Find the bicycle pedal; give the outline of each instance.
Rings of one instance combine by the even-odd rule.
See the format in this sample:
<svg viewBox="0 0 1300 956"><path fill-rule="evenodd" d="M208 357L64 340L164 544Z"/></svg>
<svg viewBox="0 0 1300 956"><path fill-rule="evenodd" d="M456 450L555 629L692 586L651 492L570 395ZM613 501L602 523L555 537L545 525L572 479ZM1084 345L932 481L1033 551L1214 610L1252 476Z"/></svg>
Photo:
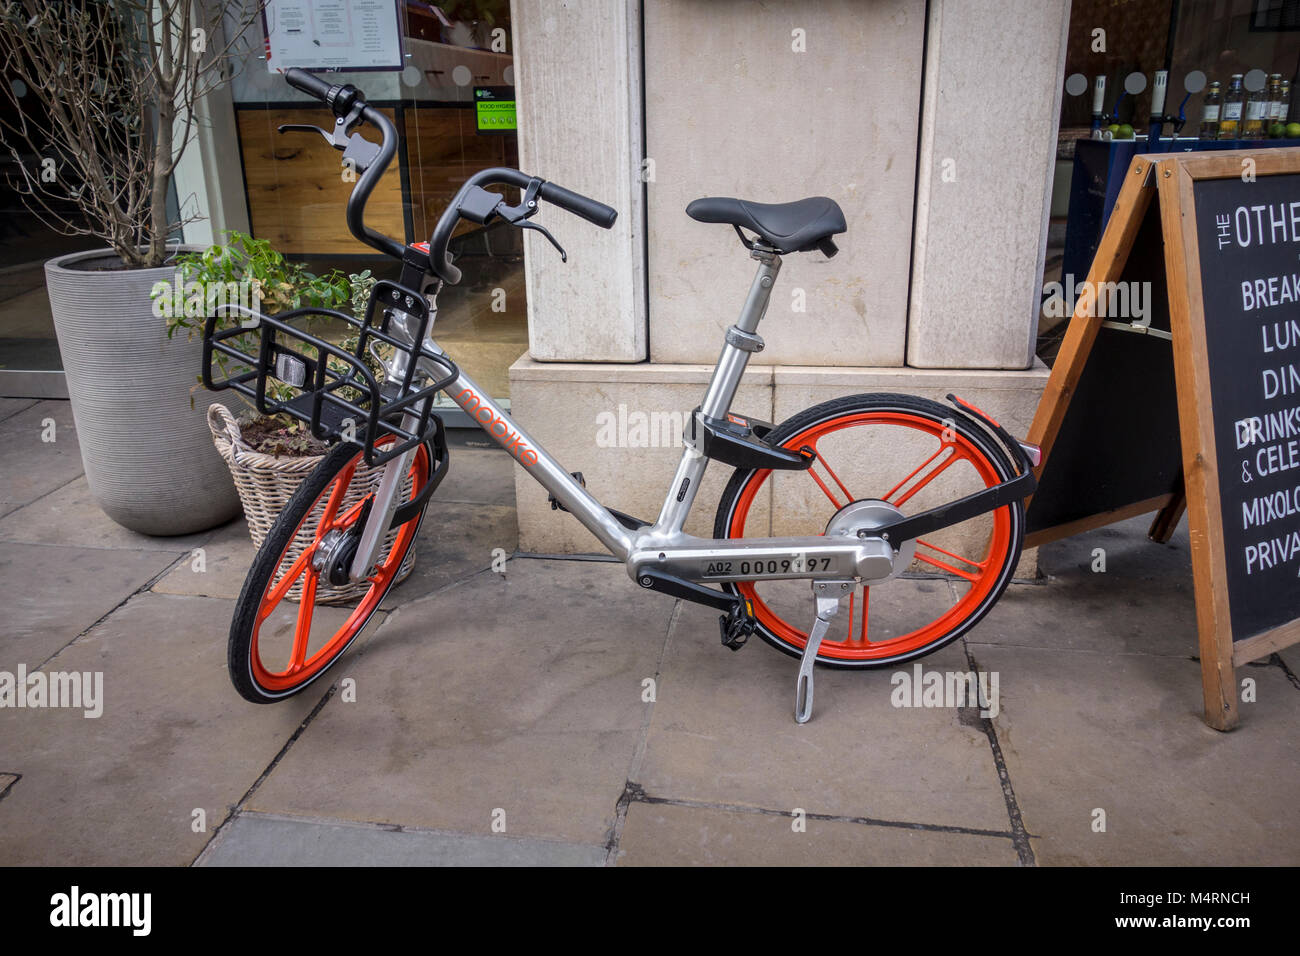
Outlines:
<svg viewBox="0 0 1300 956"><path fill-rule="evenodd" d="M548 499L550 504L551 510L560 510L569 513L569 509L559 502L553 494L549 494ZM574 472L570 474L578 483L581 487L586 488L585 479L581 472Z"/></svg>
<svg viewBox="0 0 1300 956"><path fill-rule="evenodd" d="M745 645L757 627L752 612L752 603L746 600L737 602L731 611L720 616L719 620L722 644L735 652Z"/></svg>

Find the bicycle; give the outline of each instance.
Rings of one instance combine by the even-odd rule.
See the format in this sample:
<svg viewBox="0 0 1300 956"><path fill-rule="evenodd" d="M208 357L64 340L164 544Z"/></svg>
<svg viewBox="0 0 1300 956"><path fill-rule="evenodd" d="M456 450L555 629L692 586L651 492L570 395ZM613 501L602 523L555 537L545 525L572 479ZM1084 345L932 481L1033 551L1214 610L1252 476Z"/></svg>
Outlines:
<svg viewBox="0 0 1300 956"><path fill-rule="evenodd" d="M364 225L364 203L396 152L397 130L359 91L291 68L286 81L328 105L336 119L332 133L309 125L280 128L317 132L361 174L347 203L346 220L356 238L402 262L400 279L378 281L363 319L327 310L303 310L270 317L231 307L206 321L203 380L210 390L233 389L252 399L261 412L293 415L334 446L286 504L253 562L237 604L228 644L229 677L245 700L267 704L303 691L345 653L382 602L420 529L425 505L450 466L442 421L431 409L436 392L443 391L549 493L552 506L574 516L621 562L638 586L718 610L721 644L739 650L753 634L799 660L794 717L800 724L812 717L814 663L851 668L890 667L935 651L971 630L1002 595L1018 562L1039 450L1016 439L980 409L950 394L951 407L923 398L883 393L852 395L817 404L776 425L731 412L732 399L750 356L764 347L758 331L785 254L815 250L834 256L834 237L848 228L837 204L823 196L772 206L727 198L697 199L686 210L697 221L732 225L758 267L738 320L729 330L705 394L686 425L682 455L658 518L652 523L604 506L476 384L432 338L438 291L462 278L447 245L461 219L482 225L498 221L539 232L568 260L556 238L532 219L544 201L608 229L618 213L602 203L518 170L496 167L471 175L442 215L429 241L407 246ZM712 540L682 531L710 459L735 468L717 509ZM934 614L919 597L884 625L871 609L871 588L903 578L930 584L938 599ZM354 327L359 344L349 352L303 330L297 321L322 314ZM315 600L319 582L371 583L350 613L327 610ZM384 469L376 491L352 501L347 493L360 461ZM903 458L921 463L897 483L872 474ZM848 632L830 637L830 626L848 597ZM383 134L378 146L354 131L367 122ZM806 631L798 627L812 593L813 622ZM520 190L514 206L489 184ZM242 324L224 328L218 320L238 314ZM301 581L296 610L286 596Z"/></svg>

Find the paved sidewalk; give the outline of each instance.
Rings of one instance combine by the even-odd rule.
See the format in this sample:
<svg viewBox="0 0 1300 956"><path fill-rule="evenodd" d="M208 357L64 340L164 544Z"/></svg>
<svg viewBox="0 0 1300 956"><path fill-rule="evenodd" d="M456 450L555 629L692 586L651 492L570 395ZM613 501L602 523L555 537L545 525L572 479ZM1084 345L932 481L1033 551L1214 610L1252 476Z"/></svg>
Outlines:
<svg viewBox="0 0 1300 956"><path fill-rule="evenodd" d="M893 707L891 672L818 671L815 720L801 727L791 720L796 662L756 641L736 655L719 647L714 613L637 589L617 563L535 558L517 554L510 458L492 448L453 447L451 472L430 506L415 570L324 685L273 707L246 704L228 684L224 643L235 599L253 554L243 521L184 539L145 538L114 525L90 501L67 403L0 399L0 573L5 599L0 670L102 671L103 716L67 709L0 709L0 864L980 864L1295 864L1299 862L1300 647L1238 671L1257 685L1238 730L1222 735L1203 725L1186 528L1166 547L1145 540L1143 518L1042 548L1043 582L1016 584L968 640L923 660L925 671L987 671L998 676L998 712L986 719L973 707ZM42 421L55 419L58 441L41 442ZM1094 548L1106 549L1106 573L1091 571ZM511 555L502 574L491 570L496 548ZM355 680L355 702L337 691L343 678ZM203 548L206 571L194 571L194 549Z"/></svg>

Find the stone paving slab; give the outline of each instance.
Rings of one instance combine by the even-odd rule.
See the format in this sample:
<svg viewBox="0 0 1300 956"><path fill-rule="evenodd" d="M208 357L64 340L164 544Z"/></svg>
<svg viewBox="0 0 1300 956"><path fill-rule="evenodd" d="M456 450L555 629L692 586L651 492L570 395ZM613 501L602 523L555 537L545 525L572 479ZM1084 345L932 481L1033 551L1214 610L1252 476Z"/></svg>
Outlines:
<svg viewBox="0 0 1300 956"><path fill-rule="evenodd" d="M629 806L615 862L621 866L861 866L926 865L949 866L1016 866L1018 857L1009 838L938 830L876 826L835 820L806 819L804 832L795 832L793 817L716 808L634 802Z"/></svg>
<svg viewBox="0 0 1300 956"><path fill-rule="evenodd" d="M14 510L0 519L0 541L16 541L32 543L55 543L87 548L183 552L204 544L213 537L215 531L172 537L157 537L140 534L118 524L106 515L93 500L86 477L81 475L20 508Z"/></svg>
<svg viewBox="0 0 1300 956"><path fill-rule="evenodd" d="M398 607L423 598L471 575L490 569L494 561L503 562L517 549L518 534L514 508L510 506L477 504L441 500L441 487L427 507L423 525L416 542L417 554L415 567L410 577L392 590L385 600L385 606Z"/></svg>
<svg viewBox="0 0 1300 956"><path fill-rule="evenodd" d="M6 543L0 544L0 581L4 581L4 626L0 631L0 669L13 673L20 662L33 670L155 577L163 573L179 555L149 551L106 551L51 545Z"/></svg>
<svg viewBox="0 0 1300 956"><path fill-rule="evenodd" d="M741 805L785 812L796 806L821 814L1007 830L1008 816L989 742L977 720L952 708L895 707L891 702L893 669L866 671L816 669L813 720L800 726L792 718L798 662L755 639L735 654L719 646L716 613L684 605L671 637L643 761L635 779L651 796L722 805ZM951 645L925 659L925 669L966 671L961 646Z"/></svg>
<svg viewBox="0 0 1300 956"><path fill-rule="evenodd" d="M186 865L196 857L221 822L262 773L326 691L324 686L272 707L245 703L233 690L226 675L226 635L232 602L146 593L137 596L52 661L50 670L103 673L103 714L95 719L73 709L0 710L0 770L23 775L0 803L0 865ZM194 809L205 810L207 832L193 832Z"/></svg>
<svg viewBox="0 0 1300 956"><path fill-rule="evenodd" d="M151 539L117 527L90 501L66 402L0 402L0 574L7 600L0 671L52 658L47 670L104 672L105 715L87 720L79 709L0 709L0 864L188 864L264 772L269 774L209 848L203 863L322 863L601 864L616 832L618 864L1015 864L1018 859L993 747L973 709L893 707L893 671L817 671L816 717L801 728L791 718L796 661L758 643L735 655L719 647L715 613L635 589L619 564L512 558L503 577L490 571L495 548L515 549L512 461L504 453L453 439L451 474L431 504L415 574L386 600L387 609L325 681L355 680L355 704L325 684L269 708L243 702L230 687L225 664L226 629L252 552L243 521L187 538ZM967 640L921 661L924 670L965 671L971 658L1000 676L995 728L1003 764L1039 864L1294 864L1300 861L1295 737L1300 723L1300 648L1238 671L1257 686L1237 731L1222 735L1203 725L1186 527L1165 547L1145 541L1146 517L1043 547L1044 585L1016 585ZM873 608L927 600L905 588L876 590ZM787 814L796 806L816 815L796 834ZM43 417L59 423L54 445L39 442ZM1107 832L1091 831L1096 807L1107 810ZM193 809L206 810L206 833L191 830ZM192 548L202 546L207 571L192 571ZM1097 547L1106 549L1107 572L1091 571ZM644 679L656 678L654 704L642 701ZM496 809L504 811L505 833L491 830Z"/></svg>
<svg viewBox="0 0 1300 956"><path fill-rule="evenodd" d="M457 435L453 432L449 439L449 472L434 494L434 500L440 502L463 502L514 507L515 498L513 469L517 466L513 458L494 446L487 448L487 438L482 435Z"/></svg>
<svg viewBox="0 0 1300 956"><path fill-rule="evenodd" d="M356 679L356 703L330 701L248 802L248 809L282 814L412 826L491 836L495 810L504 811L506 835L602 845L608 840L643 724L642 680L654 676L674 602L632 586L621 564L513 559L505 575L485 571L428 598L399 607L356 656L341 661L333 677Z"/></svg>
<svg viewBox="0 0 1300 956"><path fill-rule="evenodd" d="M1144 537L1152 516L1144 516L1045 545L1039 549L1039 568L1051 578L1045 585L1013 585L968 638L972 646L988 644L1048 648L1064 651L1088 650L1115 653L1140 653L1185 658L1198 652L1193 584L1188 537L1185 521L1168 545L1154 543ZM1105 550L1105 572L1093 572L1094 550Z"/></svg>
<svg viewBox="0 0 1300 956"><path fill-rule="evenodd" d="M483 836L425 830L397 829L329 821L306 820L260 813L241 813L226 826L195 865L206 866L604 866L607 854L606 847L499 836Z"/></svg>
<svg viewBox="0 0 1300 956"><path fill-rule="evenodd" d="M68 402L41 401L0 421L0 446L5 452L0 458L0 515L6 514L70 482L83 472L71 408ZM54 422L54 441L42 441L48 419Z"/></svg>
<svg viewBox="0 0 1300 956"><path fill-rule="evenodd" d="M1211 729L1201 720L1202 700L1199 664L1191 660L1141 654L1063 653L1027 647L980 647L980 664L1000 673L1000 712L993 721L1039 865L1294 865L1300 862L1300 829L1296 800L1300 787L1300 759L1294 742L1300 734L1300 694L1278 667L1245 667L1237 675L1257 680L1258 703L1243 705L1242 725L1227 735ZM1093 832L1094 810L1105 810L1106 832Z"/></svg>
<svg viewBox="0 0 1300 956"><path fill-rule="evenodd" d="M157 593L237 599L255 555L246 520L242 516L213 531L195 537L190 547L183 550L183 558L169 573L151 587Z"/></svg>
<svg viewBox="0 0 1300 956"><path fill-rule="evenodd" d="M0 397L0 422L36 404L36 400L18 398Z"/></svg>

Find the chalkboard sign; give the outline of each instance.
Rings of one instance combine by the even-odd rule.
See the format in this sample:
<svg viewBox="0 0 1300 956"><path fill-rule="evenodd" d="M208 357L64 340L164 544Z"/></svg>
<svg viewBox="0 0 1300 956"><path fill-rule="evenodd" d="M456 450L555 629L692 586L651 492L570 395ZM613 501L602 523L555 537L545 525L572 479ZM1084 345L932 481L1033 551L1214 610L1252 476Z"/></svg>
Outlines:
<svg viewBox="0 0 1300 956"><path fill-rule="evenodd" d="M1086 281L1093 286L1150 282L1150 308L1145 315L1107 316L1088 301L1076 308L1028 437L1043 448L1039 490L1029 503L1027 544L1033 545L1146 512L1158 511L1150 536L1165 541L1186 509L1189 523L1206 722L1219 730L1231 729L1238 721L1234 668L1300 641L1300 148L1135 156Z"/></svg>
<svg viewBox="0 0 1300 956"><path fill-rule="evenodd" d="M1078 375L1071 383L1071 398L1050 448L1051 468L1044 469L1027 511L1027 544L1031 546L1129 516L1155 510L1168 502L1181 483L1182 461L1178 430L1170 426L1178 414L1161 226L1158 209L1152 204L1141 222L1127 258L1112 274L1095 273L1087 277L1095 289L1106 284L1141 295L1136 312L1129 303L1128 315L1105 315L1108 297L1093 309L1101 323ZM1063 346L1057 368L1070 359ZM1130 325L1140 310L1143 327ZM1078 295L1076 282L1066 283Z"/></svg>
<svg viewBox="0 0 1300 956"><path fill-rule="evenodd" d="M1195 181L1193 191L1222 522L1233 640L1242 641L1300 617L1300 175L1269 176L1243 183L1240 178Z"/></svg>

